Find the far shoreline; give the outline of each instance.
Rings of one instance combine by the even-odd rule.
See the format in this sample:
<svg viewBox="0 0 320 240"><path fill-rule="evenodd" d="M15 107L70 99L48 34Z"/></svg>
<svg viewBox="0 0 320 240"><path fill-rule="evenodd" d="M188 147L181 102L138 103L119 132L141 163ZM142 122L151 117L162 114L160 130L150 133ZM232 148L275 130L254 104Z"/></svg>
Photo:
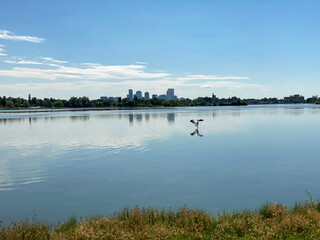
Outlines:
<svg viewBox="0 0 320 240"><path fill-rule="evenodd" d="M76 108L78 107L71 108L65 107L67 108L43 108L39 107L19 108L12 109L4 108L0 108L0 113L33 113L54 112L78 112L84 111L82 112L89 111L101 111L132 110L165 109L185 108L206 107L213 107L211 108L220 107L237 107L260 106L266 106L275 105L279 106L292 105L312 105L316 106L319 104L309 103L289 103L285 104L259 104L237 105L232 105L210 106L163 106L141 107L82 107Z"/></svg>

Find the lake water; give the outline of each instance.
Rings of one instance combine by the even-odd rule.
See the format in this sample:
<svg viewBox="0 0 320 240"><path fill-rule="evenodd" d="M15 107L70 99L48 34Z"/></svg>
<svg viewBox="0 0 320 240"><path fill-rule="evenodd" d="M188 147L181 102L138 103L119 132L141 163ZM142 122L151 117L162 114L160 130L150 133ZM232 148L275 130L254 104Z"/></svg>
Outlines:
<svg viewBox="0 0 320 240"><path fill-rule="evenodd" d="M0 220L7 222L14 220L23 220L36 214L39 221L55 222L81 216L107 215L127 207L141 206L178 209L185 204L190 208L202 209L214 213L239 209L255 209L268 201L292 205L297 201L307 200L306 190L310 192L314 198L320 199L320 140L320 105L270 105L265 106L223 107L196 107L111 111L84 111L22 112L14 113L7 111L0 112ZM205 119L200 123L198 134L189 119Z"/></svg>

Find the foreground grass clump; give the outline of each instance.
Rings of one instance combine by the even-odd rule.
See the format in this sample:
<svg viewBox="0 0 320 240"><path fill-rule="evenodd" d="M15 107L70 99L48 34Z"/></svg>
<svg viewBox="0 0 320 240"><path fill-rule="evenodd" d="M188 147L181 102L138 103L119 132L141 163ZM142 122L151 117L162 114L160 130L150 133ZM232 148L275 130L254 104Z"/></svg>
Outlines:
<svg viewBox="0 0 320 240"><path fill-rule="evenodd" d="M126 209L121 212L117 213L112 217L102 217L82 219L78 222L74 219L56 226L49 226L32 221L27 221L18 223L14 223L9 226L0 226L0 239L8 239L12 240L19 239L60 239L75 239L144 239L320 239L320 203L313 201L311 197L309 201L303 204L296 204L293 208L289 209L285 206L281 204L266 204L256 211L240 211L232 213L224 213L214 217L202 211L194 210L189 210L184 207L175 212L170 209L168 210L141 209L137 207L131 210Z"/></svg>

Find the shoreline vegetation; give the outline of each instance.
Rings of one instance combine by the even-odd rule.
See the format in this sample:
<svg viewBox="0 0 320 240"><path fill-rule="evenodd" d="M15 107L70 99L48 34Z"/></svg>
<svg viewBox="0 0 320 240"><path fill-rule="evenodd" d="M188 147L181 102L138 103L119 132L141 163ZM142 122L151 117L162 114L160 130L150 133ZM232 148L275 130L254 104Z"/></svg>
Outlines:
<svg viewBox="0 0 320 240"><path fill-rule="evenodd" d="M11 109L33 109L58 108L113 108L137 108L141 107L145 108L152 107L171 107L194 106L243 106L257 104L290 104L301 103L320 104L320 98L314 96L303 101L291 100L280 100L276 98L250 99L241 99L236 97L224 98L199 97L195 99L173 100L149 99L151 100L120 98L118 102L111 100L107 100L95 99L91 100L87 97L72 97L68 100L49 98L40 99L35 97L29 99L8 97L0 97L0 110Z"/></svg>
<svg viewBox="0 0 320 240"><path fill-rule="evenodd" d="M296 203L291 209L280 203L269 204L265 204L257 210L253 211L246 210L229 213L221 213L215 216L200 210L194 210L183 207L179 211L174 211L170 209L164 210L158 210L150 208L143 208L125 209L108 217L94 217L78 220L72 217L69 221L60 223L56 225L50 225L37 222L36 219L18 222L14 222L7 226L0 224L0 239L5 240L26 239L24 240L49 239L69 240L100 239L216 239L320 239L320 203L313 200L309 193L309 200L302 203Z"/></svg>

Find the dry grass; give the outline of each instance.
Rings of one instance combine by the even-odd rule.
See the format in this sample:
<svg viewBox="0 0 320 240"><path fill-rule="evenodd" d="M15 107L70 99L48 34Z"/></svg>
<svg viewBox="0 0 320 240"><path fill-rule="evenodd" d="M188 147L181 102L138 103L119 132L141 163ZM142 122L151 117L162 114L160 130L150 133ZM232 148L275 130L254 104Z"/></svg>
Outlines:
<svg viewBox="0 0 320 240"><path fill-rule="evenodd" d="M146 209L137 207L133 209L125 209L121 212L117 213L112 217L102 217L82 219L78 222L74 219L54 227L38 223L35 220L16 223L14 223L9 226L0 226L0 239L7 240L23 239L27 240L44 239L58 239L79 240L90 239L94 240L121 239L320 239L320 203L313 201L311 197L305 204L296 204L293 208L289 209L285 206L281 204L266 204L256 211L240 211L232 213L224 213L214 217L202 211L194 210L189 210L184 207L175 212L171 210L155 210L150 208Z"/></svg>

